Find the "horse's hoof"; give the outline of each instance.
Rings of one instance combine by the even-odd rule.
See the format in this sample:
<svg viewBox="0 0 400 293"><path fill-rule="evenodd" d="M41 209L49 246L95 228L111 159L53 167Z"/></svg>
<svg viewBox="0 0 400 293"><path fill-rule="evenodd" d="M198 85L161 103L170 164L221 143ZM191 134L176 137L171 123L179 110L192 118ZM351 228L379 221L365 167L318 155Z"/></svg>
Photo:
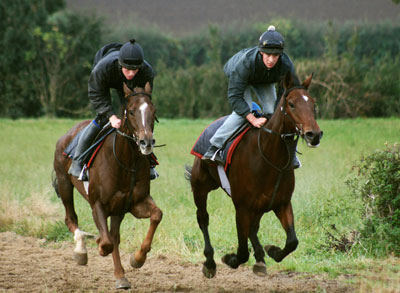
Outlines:
<svg viewBox="0 0 400 293"><path fill-rule="evenodd" d="M137 268L137 269L142 267L145 261L145 260L141 262L136 260L134 255L131 255L130 260L130 264L133 268Z"/></svg>
<svg viewBox="0 0 400 293"><path fill-rule="evenodd" d="M212 278L216 275L216 270L215 268L209 269L204 265L203 266L203 270L202 268L203 275L207 278L211 279Z"/></svg>
<svg viewBox="0 0 400 293"><path fill-rule="evenodd" d="M123 277L120 279L116 280L116 289L130 289L131 287L131 285L129 281L124 277Z"/></svg>
<svg viewBox="0 0 400 293"><path fill-rule="evenodd" d="M74 252L74 259L78 265L86 265L88 262L88 257L87 253L78 253Z"/></svg>
<svg viewBox="0 0 400 293"><path fill-rule="evenodd" d="M99 255L104 257L109 255L109 254L113 252L114 247L112 243L108 243L104 244L99 244L99 248L98 246L99 251Z"/></svg>
<svg viewBox="0 0 400 293"><path fill-rule="evenodd" d="M253 273L257 275L257 276L264 277L267 275L267 271L265 263L261 262L257 262L253 267Z"/></svg>
<svg viewBox="0 0 400 293"><path fill-rule="evenodd" d="M272 258L276 261L277 261L277 254L282 250L278 247L273 245L266 245L264 248L265 252Z"/></svg>
<svg viewBox="0 0 400 293"><path fill-rule="evenodd" d="M237 269L239 265L237 262L237 256L234 254L225 254L221 259L221 261L230 267L234 269Z"/></svg>

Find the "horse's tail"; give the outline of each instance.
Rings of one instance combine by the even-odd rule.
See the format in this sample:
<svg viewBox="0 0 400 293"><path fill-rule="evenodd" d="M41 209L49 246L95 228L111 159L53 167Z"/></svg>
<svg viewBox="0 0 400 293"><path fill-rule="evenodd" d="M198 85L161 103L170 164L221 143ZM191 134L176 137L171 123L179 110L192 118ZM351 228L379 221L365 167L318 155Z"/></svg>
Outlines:
<svg viewBox="0 0 400 293"><path fill-rule="evenodd" d="M185 171L184 176L186 180L191 181L192 171L192 167L188 165L185 165Z"/></svg>
<svg viewBox="0 0 400 293"><path fill-rule="evenodd" d="M59 198L60 198L59 190L58 187L58 183L57 176L55 174L55 170L53 170L51 175L52 179L52 185L55 190L56 193Z"/></svg>

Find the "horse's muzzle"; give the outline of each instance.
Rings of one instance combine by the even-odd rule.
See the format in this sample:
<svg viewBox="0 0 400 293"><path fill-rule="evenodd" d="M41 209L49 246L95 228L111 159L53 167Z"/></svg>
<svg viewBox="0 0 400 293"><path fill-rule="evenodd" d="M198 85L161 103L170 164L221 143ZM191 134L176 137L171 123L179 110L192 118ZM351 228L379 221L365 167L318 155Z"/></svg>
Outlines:
<svg viewBox="0 0 400 293"><path fill-rule="evenodd" d="M308 147L318 147L322 138L323 134L323 131L307 131L304 136L304 138L306 142Z"/></svg>
<svg viewBox="0 0 400 293"><path fill-rule="evenodd" d="M155 144L155 139L151 138L152 139L140 139L138 144L141 152L144 155L148 155L152 153L153 152L153 148Z"/></svg>

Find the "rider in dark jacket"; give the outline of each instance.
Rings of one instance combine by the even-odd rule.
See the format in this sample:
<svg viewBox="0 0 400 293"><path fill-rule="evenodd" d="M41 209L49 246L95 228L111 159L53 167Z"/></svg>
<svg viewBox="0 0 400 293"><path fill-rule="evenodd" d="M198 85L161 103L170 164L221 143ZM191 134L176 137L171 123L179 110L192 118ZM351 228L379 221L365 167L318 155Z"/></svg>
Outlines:
<svg viewBox="0 0 400 293"><path fill-rule="evenodd" d="M286 53L283 52L284 46L284 40L281 34L275 30L275 26L270 26L267 31L260 36L258 46L241 50L228 60L224 67L224 72L229 77L228 92L228 99L233 111L216 132L210 140L211 146L204 155L202 159L207 161L211 161L221 165L225 164L221 151L228 139L232 137L241 126L247 121L255 127L260 128L267 122L268 115L274 112L277 96L275 84L278 84L278 97L282 96L284 90L281 82L289 70L297 81L298 79L295 73L294 65ZM259 100L266 117L256 117L252 112L252 90ZM292 167L297 168L302 166L295 155Z"/></svg>
<svg viewBox="0 0 400 293"><path fill-rule="evenodd" d="M88 84L88 95L91 103L97 115L95 119L84 129L80 137L74 154L71 166L68 173L77 177L81 180L86 181L87 179L85 172L82 172L82 162L76 160L90 145L93 140L105 124L109 121L112 127L117 128L121 127L121 121L114 112L112 105L110 90L111 88L115 89L120 99L121 106L125 103L123 88L124 81L129 88L140 87L153 89L154 72L149 63L144 58L142 47L133 39L123 45L115 43L106 45L99 50L95 55L93 67ZM151 179L156 179L158 175L154 168L156 163L150 154L149 158L151 166Z"/></svg>

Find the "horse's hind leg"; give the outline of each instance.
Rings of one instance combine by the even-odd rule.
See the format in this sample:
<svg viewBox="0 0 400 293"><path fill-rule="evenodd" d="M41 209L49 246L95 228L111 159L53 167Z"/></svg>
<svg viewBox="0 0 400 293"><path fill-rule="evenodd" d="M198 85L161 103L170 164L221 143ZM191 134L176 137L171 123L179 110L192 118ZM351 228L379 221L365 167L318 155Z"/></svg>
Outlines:
<svg viewBox="0 0 400 293"><path fill-rule="evenodd" d="M194 199L197 209L197 218L198 224L203 234L205 246L204 250L204 254L206 258L206 260L203 265L203 273L205 277L210 278L214 277L216 273L216 264L214 260L214 250L211 244L208 228L209 224L209 215L207 211L207 204L208 192L203 190L200 188L193 187L193 193Z"/></svg>
<svg viewBox="0 0 400 293"><path fill-rule="evenodd" d="M114 273L116 280L116 289L130 289L131 285L125 277L125 272L121 262L119 251L120 237L120 225L124 217L125 216L111 216L110 227L110 234L114 244L114 248L112 254L114 266Z"/></svg>
<svg viewBox="0 0 400 293"><path fill-rule="evenodd" d="M53 184L55 188L57 193L61 199L63 203L65 210L65 223L71 233L72 232L74 235L74 240L76 244L74 251L74 258L76 262L80 265L86 265L88 261L87 251L84 239L84 232L80 231L78 227L78 218L74 208L73 188L74 187L70 180L69 176L61 169L56 168L56 180Z"/></svg>
<svg viewBox="0 0 400 293"><path fill-rule="evenodd" d="M253 267L253 271L256 275L261 276L265 276L267 272L264 257L265 257L265 253L263 248L259 241L257 234L259 229L259 225L262 215L262 214L258 216L257 216L250 228L250 235L249 237L253 247L254 251L254 256L256 260L256 262Z"/></svg>
<svg viewBox="0 0 400 293"><path fill-rule="evenodd" d="M206 260L203 265L203 273L205 277L210 278L214 277L216 273L216 264L214 260L214 250L211 244L208 228L209 224L209 215L207 211L207 205L208 193L212 190L218 188L217 184L212 178L208 172L208 166L202 163L200 159L196 158L192 169L191 178L191 183L194 200L195 204L197 208L197 218L198 224L202 232L204 239L205 246L204 253Z"/></svg>
<svg viewBox="0 0 400 293"><path fill-rule="evenodd" d="M287 237L285 246L283 250L277 246L269 245L265 246L265 250L270 257L273 258L276 262L280 262L285 257L296 249L298 244L298 240L296 236L294 225L294 220L292 206L290 202L288 205L282 206L278 209L274 211L276 215L279 219L286 233Z"/></svg>
<svg viewBox="0 0 400 293"><path fill-rule="evenodd" d="M134 256L131 256L130 261L131 266L135 268L140 268L144 263L146 259L147 255L151 248L151 244L156 230L158 226L162 219L162 212L157 206L150 195L144 200L134 205L131 211L133 215L137 218L150 218L150 226L148 230L147 234L142 244L140 249L135 252Z"/></svg>

